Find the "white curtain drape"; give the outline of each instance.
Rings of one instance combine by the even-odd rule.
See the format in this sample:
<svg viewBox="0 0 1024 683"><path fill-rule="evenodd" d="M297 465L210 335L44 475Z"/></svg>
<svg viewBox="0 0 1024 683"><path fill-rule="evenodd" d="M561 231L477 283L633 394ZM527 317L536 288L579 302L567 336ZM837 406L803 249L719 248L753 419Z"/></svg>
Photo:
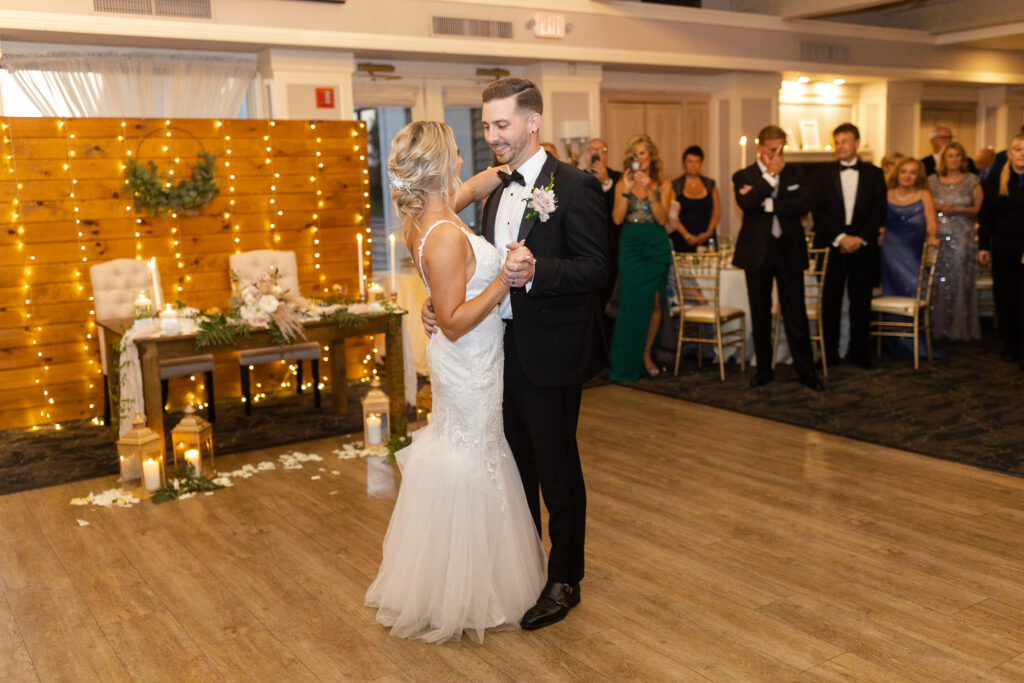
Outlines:
<svg viewBox="0 0 1024 683"><path fill-rule="evenodd" d="M107 50L93 53L73 52L4 52L0 65L9 72L31 101L44 116L171 118L230 118L238 115L247 91L258 73L256 58L155 52L112 52Z"/></svg>

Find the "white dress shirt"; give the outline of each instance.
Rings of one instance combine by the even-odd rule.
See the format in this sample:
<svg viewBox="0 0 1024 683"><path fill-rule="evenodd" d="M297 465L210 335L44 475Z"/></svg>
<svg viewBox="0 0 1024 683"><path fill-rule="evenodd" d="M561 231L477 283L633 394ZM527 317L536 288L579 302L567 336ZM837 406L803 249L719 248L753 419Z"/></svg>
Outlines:
<svg viewBox="0 0 1024 683"><path fill-rule="evenodd" d="M547 152L542 147L517 169L524 179L525 185L511 183L503 192L496 211L494 231L494 245L498 250L504 263L508 251L506 244L517 241L520 224L526 211L525 199L529 197L547 158ZM499 314L502 319L512 319L513 315L510 298L510 294L506 294L499 305ZM528 292L532 285L532 280L525 285Z"/></svg>
<svg viewBox="0 0 1024 683"><path fill-rule="evenodd" d="M772 196L764 199L764 212L773 214L771 234L776 238L780 238L782 234L781 226L779 222L778 217L774 215L774 198L777 197L778 191L779 176L768 173L766 165L758 158L756 161L764 179L773 189Z"/></svg>
<svg viewBox="0 0 1024 683"><path fill-rule="evenodd" d="M839 161L840 167L840 179L844 205L845 221L845 226L849 227L852 223L856 198L859 182L859 170L856 168L857 160L849 162ZM843 237L847 236L847 232L841 232L833 241L833 246L838 247Z"/></svg>

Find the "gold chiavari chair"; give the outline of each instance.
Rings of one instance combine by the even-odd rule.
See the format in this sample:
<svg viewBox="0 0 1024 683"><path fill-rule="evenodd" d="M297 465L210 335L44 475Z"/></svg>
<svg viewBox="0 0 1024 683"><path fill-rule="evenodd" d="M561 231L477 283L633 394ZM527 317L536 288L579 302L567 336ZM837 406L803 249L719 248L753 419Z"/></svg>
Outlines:
<svg viewBox="0 0 1024 683"><path fill-rule="evenodd" d="M675 253L674 258L674 270L679 298L679 308L672 313L679 316L679 329L674 374L678 374L684 342L697 343L698 363L702 365L703 344L714 344L717 349L721 381L725 380L724 365L724 348L739 348L741 368L745 370L746 344L745 312L741 308L721 306L719 301L721 256L715 252L701 253ZM704 337L702 326L706 324L714 326L715 337ZM723 331L723 326L734 320L740 321L738 327ZM691 337L686 334L687 324L695 331Z"/></svg>
<svg viewBox="0 0 1024 683"><path fill-rule="evenodd" d="M809 267L805 272L804 286L806 311L809 324L813 327L810 339L813 347L816 341L821 357L823 376L828 377L827 356L824 341L822 319L823 288L828 264L829 248L816 249L812 248L808 250ZM774 331L773 335L772 366L774 370L779 342L784 332L780 307L777 301L773 306Z"/></svg>
<svg viewBox="0 0 1024 683"><path fill-rule="evenodd" d="M877 314L878 319L871 322L871 335L878 337L878 353L881 353L881 338L885 336L912 339L915 370L919 368L919 333L923 331L929 361L932 361L932 354L930 320L930 297L939 246L924 244L916 289L914 297L880 296L872 299L871 312ZM884 320L886 315L908 318L910 320Z"/></svg>

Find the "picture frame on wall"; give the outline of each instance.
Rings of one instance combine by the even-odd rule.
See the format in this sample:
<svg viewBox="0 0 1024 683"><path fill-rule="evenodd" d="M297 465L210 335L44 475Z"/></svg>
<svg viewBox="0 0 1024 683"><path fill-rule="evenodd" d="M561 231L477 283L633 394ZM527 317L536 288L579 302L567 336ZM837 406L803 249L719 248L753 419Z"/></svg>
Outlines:
<svg viewBox="0 0 1024 683"><path fill-rule="evenodd" d="M816 150L821 149L821 145L819 123L817 120L800 120L799 126L801 137L801 149L806 150Z"/></svg>

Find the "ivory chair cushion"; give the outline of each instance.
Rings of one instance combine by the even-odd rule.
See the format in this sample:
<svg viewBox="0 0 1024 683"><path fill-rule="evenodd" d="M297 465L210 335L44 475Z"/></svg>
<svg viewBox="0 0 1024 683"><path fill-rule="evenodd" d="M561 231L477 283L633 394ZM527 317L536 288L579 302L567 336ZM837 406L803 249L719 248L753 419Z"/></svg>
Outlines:
<svg viewBox="0 0 1024 683"><path fill-rule="evenodd" d="M889 313L912 317L917 306L917 302L914 297L884 296L872 298L871 305L871 311L879 313Z"/></svg>
<svg viewBox="0 0 1024 683"><path fill-rule="evenodd" d="M715 310L713 305L699 305L684 308L684 317L687 322L702 322L715 323ZM743 309L735 307L721 306L719 309L719 317L723 322L743 317L744 313Z"/></svg>
<svg viewBox="0 0 1024 683"><path fill-rule="evenodd" d="M276 267L280 275L279 284L283 290L296 295L300 295L297 264L295 253L291 251L265 250L255 250L238 254L232 254L229 258L229 265L242 281L252 280L260 274L269 272L271 267Z"/></svg>

